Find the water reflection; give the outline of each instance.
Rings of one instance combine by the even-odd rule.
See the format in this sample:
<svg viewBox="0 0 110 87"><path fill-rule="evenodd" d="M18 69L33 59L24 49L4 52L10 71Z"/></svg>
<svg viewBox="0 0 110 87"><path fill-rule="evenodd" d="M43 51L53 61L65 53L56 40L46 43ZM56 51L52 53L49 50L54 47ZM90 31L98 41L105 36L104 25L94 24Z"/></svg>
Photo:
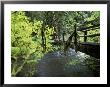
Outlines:
<svg viewBox="0 0 110 87"><path fill-rule="evenodd" d="M44 56L39 62L37 68L37 76L44 77L91 77L95 76L94 71L87 65L87 61L85 60L90 59L92 58L90 56L85 54L86 53L78 52L76 54L75 50L70 48L67 52L67 55L65 56L63 51L60 51L50 52L44 55ZM91 63L91 60L90 61ZM99 74L98 75L99 77Z"/></svg>

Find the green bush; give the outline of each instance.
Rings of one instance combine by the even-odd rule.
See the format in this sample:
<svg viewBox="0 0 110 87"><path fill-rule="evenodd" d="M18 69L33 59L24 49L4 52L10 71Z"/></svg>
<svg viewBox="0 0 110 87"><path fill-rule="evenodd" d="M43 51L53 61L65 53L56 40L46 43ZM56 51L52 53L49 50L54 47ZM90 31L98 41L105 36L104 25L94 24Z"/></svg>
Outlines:
<svg viewBox="0 0 110 87"><path fill-rule="evenodd" d="M35 71L37 60L42 57L43 57L44 54L42 53L43 49L42 44L42 39L41 30L43 27L42 28L43 24L43 23L44 22L35 20L31 22L30 18L25 15L25 12L21 11L12 11L11 14L11 57L13 61L13 57L15 59L12 63L11 66L12 64L12 71L11 69L12 76L16 76L17 74L22 72L24 73L23 76L32 76L36 70ZM45 53L51 50L52 50L52 45L50 43L51 36L50 36L53 32L53 28L49 28L48 26L45 26L44 32L45 36L44 36L46 40L46 48L47 48ZM36 35L31 35L34 33ZM30 68L32 69L29 69ZM27 69L29 70L26 70Z"/></svg>

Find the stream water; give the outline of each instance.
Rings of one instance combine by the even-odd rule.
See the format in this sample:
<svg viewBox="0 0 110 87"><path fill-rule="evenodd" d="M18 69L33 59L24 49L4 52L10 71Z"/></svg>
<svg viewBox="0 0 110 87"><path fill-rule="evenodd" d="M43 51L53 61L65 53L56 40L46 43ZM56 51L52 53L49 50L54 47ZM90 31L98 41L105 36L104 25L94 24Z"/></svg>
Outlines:
<svg viewBox="0 0 110 87"><path fill-rule="evenodd" d="M76 54L75 50L70 48L67 52L67 56L65 56L63 52L59 51L54 52L50 52L44 55L44 57L39 60L39 62L37 66L37 76L42 77L93 77L95 76L93 71L86 65L88 64L85 64L85 61L88 57L90 60L90 56L87 55L81 52L77 52Z"/></svg>

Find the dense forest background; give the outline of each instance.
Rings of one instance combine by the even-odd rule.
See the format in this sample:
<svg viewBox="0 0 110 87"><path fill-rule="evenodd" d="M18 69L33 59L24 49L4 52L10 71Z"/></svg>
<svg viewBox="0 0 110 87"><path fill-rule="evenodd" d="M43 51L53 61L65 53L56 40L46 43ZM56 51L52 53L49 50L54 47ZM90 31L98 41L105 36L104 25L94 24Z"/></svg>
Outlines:
<svg viewBox="0 0 110 87"><path fill-rule="evenodd" d="M12 65L11 63L12 70L11 68L11 74L12 76L16 76L20 73L21 73L25 76L33 76L37 71L36 67L38 62L46 53L59 50L67 50L70 45L69 43L74 42L74 38L75 34L74 35L75 29L76 26L76 29L83 29L89 27L95 26L95 29L92 29L87 32L88 36L89 35L100 33L100 27L96 25L100 24L100 12L98 11L12 11L11 14L11 61ZM88 37L86 41L87 42L92 42L99 43L100 41L100 36L95 36L97 37ZM84 35L84 32L78 31L77 32L77 43L85 42L84 41L84 37L78 37Z"/></svg>

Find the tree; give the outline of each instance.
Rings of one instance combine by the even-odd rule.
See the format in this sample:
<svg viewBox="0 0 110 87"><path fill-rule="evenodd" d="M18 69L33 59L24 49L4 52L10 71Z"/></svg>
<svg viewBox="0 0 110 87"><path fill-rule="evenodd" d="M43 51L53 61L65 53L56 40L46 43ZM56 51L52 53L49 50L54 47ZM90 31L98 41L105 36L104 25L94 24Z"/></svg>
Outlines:
<svg viewBox="0 0 110 87"><path fill-rule="evenodd" d="M17 11L19 12L12 12L11 19L11 51L12 67L12 76L16 76L18 73L23 71L25 65L26 68L26 64L28 69L28 67L32 67L32 69L30 71L32 70L32 72L26 73L26 76L32 76L34 74L36 66L35 66L36 64L38 59L42 57L45 54L41 52L44 50L42 46L42 33L41 31L43 27L43 31L45 28L44 35L45 39L46 37L46 43L45 41L47 49L46 48L45 53L53 49L52 48L52 47L50 43L51 36L50 35L52 34L53 30L53 28L49 28L48 26L41 27L43 26L43 21L39 21L35 20L31 22L30 18L25 15L25 12ZM31 66L32 62L35 65L33 66Z"/></svg>

